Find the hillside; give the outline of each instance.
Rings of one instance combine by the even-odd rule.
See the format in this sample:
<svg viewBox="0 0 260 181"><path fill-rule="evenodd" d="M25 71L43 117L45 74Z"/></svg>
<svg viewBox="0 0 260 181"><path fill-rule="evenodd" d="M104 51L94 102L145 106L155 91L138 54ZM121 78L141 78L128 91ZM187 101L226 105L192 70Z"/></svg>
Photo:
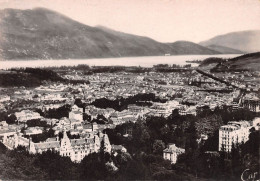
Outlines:
<svg viewBox="0 0 260 181"><path fill-rule="evenodd" d="M68 83L75 84L81 83L82 84L84 83L89 84L89 80L77 80L65 79L60 76L55 72L53 70L34 68L29 68L21 69L23 68L19 69L3 70L0 71L0 87L22 87L20 86L29 87L35 87L39 86L45 82L47 81L58 82Z"/></svg>
<svg viewBox="0 0 260 181"><path fill-rule="evenodd" d="M212 58L206 59L201 63L200 67L204 67L203 68L207 67L211 67L212 71L222 72L223 71L237 71L246 70L259 71L260 69L260 52L256 52L256 53L247 54L233 58L227 60L219 58Z"/></svg>
<svg viewBox="0 0 260 181"><path fill-rule="evenodd" d="M213 38L199 43L200 45L204 46L208 46L213 45L222 46L234 49L239 50L243 52L251 53L260 51L260 30L253 30L249 31L246 31L234 32L222 35L217 36Z"/></svg>
<svg viewBox="0 0 260 181"><path fill-rule="evenodd" d="M193 42L183 41L177 41L173 43L169 43L168 45L177 52L181 54L220 54L220 52L215 50L210 49L194 43Z"/></svg>
<svg viewBox="0 0 260 181"><path fill-rule="evenodd" d="M214 50L223 54L244 54L245 52L231 48L218 45L208 45L210 46L205 46L208 48L212 50Z"/></svg>
<svg viewBox="0 0 260 181"><path fill-rule="evenodd" d="M203 67L208 66L212 64L218 65L217 64L225 61L225 59L216 57L210 57L205 59L200 63L199 67Z"/></svg>
<svg viewBox="0 0 260 181"><path fill-rule="evenodd" d="M237 57L231 59L224 64L228 66L232 69L239 69L256 70L260 71L260 52L256 52L256 53L247 54Z"/></svg>
<svg viewBox="0 0 260 181"><path fill-rule="evenodd" d="M0 10L0 58L8 60L17 59L72 59L95 58L120 57L137 56L156 56L168 54L174 55L185 54L216 54L219 52L191 43L193 46L184 46L180 43L171 45L166 43L161 43L147 37L137 36L115 31L102 27L92 27L82 24L56 12L41 8L29 10L8 9Z"/></svg>

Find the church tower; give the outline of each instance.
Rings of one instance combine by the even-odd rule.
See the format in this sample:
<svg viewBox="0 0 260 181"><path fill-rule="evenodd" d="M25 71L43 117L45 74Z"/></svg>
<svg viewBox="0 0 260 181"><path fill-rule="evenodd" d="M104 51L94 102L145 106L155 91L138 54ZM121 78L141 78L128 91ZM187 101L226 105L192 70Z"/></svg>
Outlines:
<svg viewBox="0 0 260 181"><path fill-rule="evenodd" d="M66 132L64 128L63 133L63 138L61 139L60 148L60 155L62 156L66 156L71 157L73 151L72 148L70 140L68 137Z"/></svg>
<svg viewBox="0 0 260 181"><path fill-rule="evenodd" d="M104 133L103 138L105 150L107 152L111 153L111 145L108 137L106 133L105 135Z"/></svg>

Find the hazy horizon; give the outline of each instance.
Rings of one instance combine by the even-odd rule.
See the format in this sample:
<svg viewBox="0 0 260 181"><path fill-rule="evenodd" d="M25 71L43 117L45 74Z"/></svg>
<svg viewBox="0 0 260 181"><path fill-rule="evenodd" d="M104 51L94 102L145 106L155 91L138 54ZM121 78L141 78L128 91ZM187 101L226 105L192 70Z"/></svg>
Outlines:
<svg viewBox="0 0 260 181"><path fill-rule="evenodd" d="M186 0L182 1L174 0L150 0L152 1L142 0L123 1L115 0L78 0L76 3L71 0L58 0L54 1L46 0L0 0L0 9L10 8L21 9L32 9L37 7L41 7L56 11L67 16L72 19L90 26L104 26L119 31L132 34L149 37L161 42L190 41L197 43L214 37L215 36L237 31L260 30L260 1L256 0L247 1L245 0L214 0L210 1L202 0Z"/></svg>

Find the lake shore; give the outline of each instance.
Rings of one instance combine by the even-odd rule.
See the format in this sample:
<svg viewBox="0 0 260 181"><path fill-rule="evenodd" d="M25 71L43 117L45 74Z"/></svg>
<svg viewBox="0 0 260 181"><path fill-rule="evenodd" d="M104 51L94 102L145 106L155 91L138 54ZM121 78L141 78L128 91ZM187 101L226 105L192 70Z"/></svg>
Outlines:
<svg viewBox="0 0 260 181"><path fill-rule="evenodd" d="M157 64L172 64L181 65L190 64L193 66L197 66L197 63L188 63L185 61L199 60L203 60L210 57L231 58L239 56L239 54L220 54L216 55L189 55L167 56L163 56L133 57L113 58L91 59L77 59L55 60L8 60L0 61L0 69L20 68L29 67L36 68L51 67L56 66L54 67L67 66L76 66L80 64L85 64L91 66L134 66L151 67Z"/></svg>

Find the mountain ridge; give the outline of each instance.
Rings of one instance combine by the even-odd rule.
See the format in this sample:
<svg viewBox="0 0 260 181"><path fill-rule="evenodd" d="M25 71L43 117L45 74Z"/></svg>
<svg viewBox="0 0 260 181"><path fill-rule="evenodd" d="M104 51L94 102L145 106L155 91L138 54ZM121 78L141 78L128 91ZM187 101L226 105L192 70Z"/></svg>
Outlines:
<svg viewBox="0 0 260 181"><path fill-rule="evenodd" d="M208 46L204 46L212 50L214 50L219 52L223 54L242 54L247 53L236 49L231 48L219 45L212 44Z"/></svg>
<svg viewBox="0 0 260 181"><path fill-rule="evenodd" d="M230 33L219 35L212 38L198 43L199 44L206 47L212 45L224 46L230 48L242 51L243 52L251 53L260 51L260 30L249 30L245 31L231 32Z"/></svg>
<svg viewBox="0 0 260 181"><path fill-rule="evenodd" d="M24 10L10 9L0 10L0 35L4 38L0 38L0 54L2 58L6 60L33 59L76 59L99 58L125 57L146 56L162 56L166 54L176 55L191 54L220 54L220 52L215 51L194 43L193 42L171 43L162 43L154 40L148 37L138 36L112 30L108 28L94 27L89 26L76 21L68 17L54 11L44 8L36 8L29 10Z"/></svg>

